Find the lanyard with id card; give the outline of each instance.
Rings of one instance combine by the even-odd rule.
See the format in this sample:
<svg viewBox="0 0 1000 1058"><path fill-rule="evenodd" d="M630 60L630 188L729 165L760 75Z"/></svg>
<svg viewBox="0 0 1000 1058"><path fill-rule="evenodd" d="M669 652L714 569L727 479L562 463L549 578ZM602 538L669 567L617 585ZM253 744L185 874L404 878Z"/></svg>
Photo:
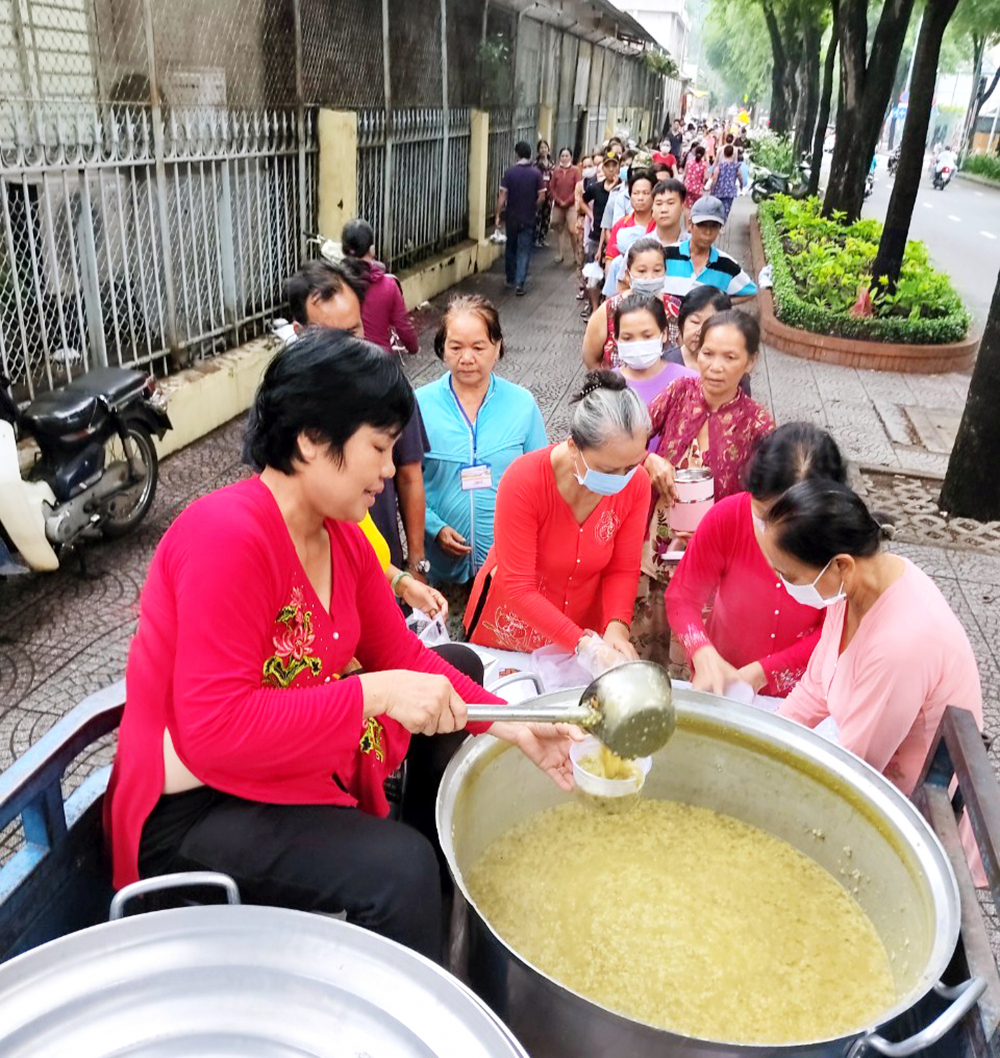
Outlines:
<svg viewBox="0 0 1000 1058"><path fill-rule="evenodd" d="M451 379L449 377L449 385L457 407L469 430L472 444L472 462L462 467L460 473L461 487L463 491L471 491L492 488L492 471L489 463L482 462L477 459L477 437L478 415L476 424L470 420L455 392Z"/></svg>

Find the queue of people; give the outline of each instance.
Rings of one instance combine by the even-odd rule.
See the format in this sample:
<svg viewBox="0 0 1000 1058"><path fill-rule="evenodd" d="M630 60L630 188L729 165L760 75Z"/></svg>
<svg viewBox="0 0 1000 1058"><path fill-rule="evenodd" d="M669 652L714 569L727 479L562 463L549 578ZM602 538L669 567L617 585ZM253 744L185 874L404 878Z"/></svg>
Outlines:
<svg viewBox="0 0 1000 1058"><path fill-rule="evenodd" d="M466 643L427 649L407 625L401 603L435 616L447 615L446 588L467 591L462 624L472 646L521 652L554 647L595 674L640 657L671 665L697 688L723 695L743 684L787 718L813 727L831 718L841 743L910 794L945 706L968 708L982 727L982 689L968 637L937 587L915 564L883 549L890 530L848 485L845 462L830 434L806 422L777 425L749 389L760 346L759 325L741 306L757 289L737 261L714 247L732 203L676 178L702 151L733 163L724 137L706 137L686 162L677 124L653 168L612 140L577 168L570 152L517 144L518 160L503 177L497 211L507 213L506 279L523 296L532 249L551 224L558 234L560 264L622 262L610 297L586 287L593 309L580 348L587 375L573 399L567 434L549 438L532 392L501 377L506 352L499 310L482 295L451 298L433 338L441 373L413 392L398 353L419 348L396 281L374 257L375 233L363 220L345 226L343 263L309 262L285 284L294 337L265 370L250 417L244 456L255 473L192 504L174 521L153 556L128 665L126 707L104 812L116 888L141 877L197 868L229 873L248 901L335 913L440 959L449 893L435 843L433 803L443 771L462 737L488 732L512 744L565 791L573 788L569 749L582 733L564 725L468 722L467 705L501 701L485 690L482 658ZM708 508L694 524L681 526L688 481L710 482ZM705 185L724 193L739 176L721 168ZM390 780L401 778L402 796L389 800Z"/></svg>

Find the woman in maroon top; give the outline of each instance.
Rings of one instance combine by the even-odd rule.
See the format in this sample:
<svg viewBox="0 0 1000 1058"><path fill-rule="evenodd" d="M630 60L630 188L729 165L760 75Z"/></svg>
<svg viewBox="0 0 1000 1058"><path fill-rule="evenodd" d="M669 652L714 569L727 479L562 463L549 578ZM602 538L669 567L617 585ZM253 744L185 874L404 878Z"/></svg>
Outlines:
<svg viewBox="0 0 1000 1058"><path fill-rule="evenodd" d="M582 179L579 167L573 165L571 149L564 147L559 151L558 164L550 171L549 192L551 200L551 226L557 235L557 252L555 262L560 263L571 255L577 269L583 264L582 249L576 230L576 185Z"/></svg>
<svg viewBox="0 0 1000 1058"><path fill-rule="evenodd" d="M823 611L798 603L788 595L761 548L766 516L779 497L800 480L817 478L846 483L847 468L832 436L809 423L786 423L761 441L746 473L746 490L723 499L708 512L690 541L666 592L666 615L693 668L693 686L721 695L734 680L748 683L757 691L773 697L785 697L802 677L820 635ZM712 607L706 622L703 610Z"/></svg>
<svg viewBox="0 0 1000 1058"><path fill-rule="evenodd" d="M479 683L428 650L408 631L375 555L358 526L392 468L392 442L413 411L414 396L397 360L342 331L314 327L273 359L258 390L248 449L261 474L210 494L181 513L158 545L143 592L139 623L126 670L127 701L105 807L116 888L147 875L206 868L232 875L247 901L324 912L346 911L349 919L436 958L442 938L441 881L431 834L435 790L450 749L437 752L438 738L467 727L475 733L489 725L466 725L466 702L498 702ZM512 742L568 789L568 730L499 722L490 733ZM413 735L427 736L406 778L401 821L389 819L384 783L406 756ZM481 681L482 673L466 656L462 666Z"/></svg>

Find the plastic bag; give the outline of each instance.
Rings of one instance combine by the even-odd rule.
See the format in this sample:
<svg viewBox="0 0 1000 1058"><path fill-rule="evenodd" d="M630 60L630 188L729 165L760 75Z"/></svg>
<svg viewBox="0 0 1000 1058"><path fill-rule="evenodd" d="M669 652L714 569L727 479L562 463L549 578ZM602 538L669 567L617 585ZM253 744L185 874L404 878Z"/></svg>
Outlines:
<svg viewBox="0 0 1000 1058"><path fill-rule="evenodd" d="M600 264L595 261L590 261L581 268L581 274L583 278L591 286L597 286L604 280L604 271Z"/></svg>
<svg viewBox="0 0 1000 1058"><path fill-rule="evenodd" d="M548 645L534 651L531 656L531 665L541 680L546 692L572 688L584 687L590 684L593 678L588 669L581 665L579 657L574 654L568 654L558 646Z"/></svg>
<svg viewBox="0 0 1000 1058"><path fill-rule="evenodd" d="M451 641L445 620L439 616L432 618L422 611L414 609L406 620L407 626L421 641L426 647L434 647Z"/></svg>

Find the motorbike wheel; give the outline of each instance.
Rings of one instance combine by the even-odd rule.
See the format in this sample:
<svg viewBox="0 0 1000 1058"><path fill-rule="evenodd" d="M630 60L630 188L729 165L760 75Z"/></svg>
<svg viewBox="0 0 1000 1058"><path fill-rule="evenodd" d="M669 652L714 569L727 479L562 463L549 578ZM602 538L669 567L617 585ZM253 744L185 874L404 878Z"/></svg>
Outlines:
<svg viewBox="0 0 1000 1058"><path fill-rule="evenodd" d="M109 539L119 538L133 531L149 511L154 499L158 477L158 459L151 435L146 427L136 422L128 422L126 426L126 441L144 470L144 477L139 481L110 500L100 526L102 534ZM106 449L106 467L110 462L123 461L127 458L122 439L116 435L108 443Z"/></svg>
<svg viewBox="0 0 1000 1058"><path fill-rule="evenodd" d="M758 204L768 199L770 196L759 187L756 186L751 189L751 198L754 203Z"/></svg>

